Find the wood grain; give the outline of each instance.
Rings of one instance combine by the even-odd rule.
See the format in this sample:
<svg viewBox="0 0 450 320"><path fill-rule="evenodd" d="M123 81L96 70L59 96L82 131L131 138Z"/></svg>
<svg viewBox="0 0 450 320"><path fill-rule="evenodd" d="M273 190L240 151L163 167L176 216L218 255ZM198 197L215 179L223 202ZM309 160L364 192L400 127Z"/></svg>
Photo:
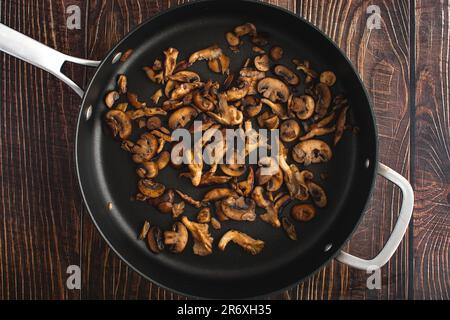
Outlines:
<svg viewBox="0 0 450 320"><path fill-rule="evenodd" d="M450 187L450 158L449 149L450 141L449 112L450 108L449 101L450 97L449 84L449 19L450 5L449 1L432 2L420 0L417 2L416 27L416 88L415 133L414 184L416 195L414 218L414 286L415 298L422 299L450 299L450 293Z"/></svg>
<svg viewBox="0 0 450 320"><path fill-rule="evenodd" d="M49 74L10 56L0 53L1 82L0 166L0 299L78 299L81 292L66 289L66 270L69 265L80 265L80 215L82 208L82 201L78 191L73 158L74 135L80 100L76 95L61 82ZM83 34L66 30L65 11L69 1L14 1L0 1L0 21L21 32L60 51L83 56ZM78 82L82 82L82 74L77 73L71 68L67 68L67 73ZM69 4L76 4L84 9L84 2L71 0Z"/></svg>

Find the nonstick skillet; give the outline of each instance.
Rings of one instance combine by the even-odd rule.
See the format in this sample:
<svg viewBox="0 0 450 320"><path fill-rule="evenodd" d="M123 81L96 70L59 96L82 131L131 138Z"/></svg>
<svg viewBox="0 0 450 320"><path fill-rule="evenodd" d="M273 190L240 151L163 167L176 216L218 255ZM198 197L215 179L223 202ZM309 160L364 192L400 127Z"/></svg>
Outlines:
<svg viewBox="0 0 450 320"><path fill-rule="evenodd" d="M0 50L33 64L51 73L69 85L82 99L77 128L75 153L78 179L85 203L92 218L100 233L117 254L141 275L161 286L185 295L206 298L247 298L269 294L292 286L314 273L332 258L356 268L366 270L383 266L395 252L407 228L413 209L413 192L409 182L396 172L377 161L377 133L370 100L364 86L350 62L328 37L308 22L280 8L258 2L238 0L223 1L197 1L168 10L141 24L112 49L101 62L76 58L63 54L0 24ZM328 179L322 183L329 197L329 205L320 211L315 220L299 227L299 240L295 242L289 240L283 233L260 221L245 224L229 222L218 234L213 233L215 240L228 229L236 228L266 241L266 246L260 255L252 256L235 247L229 247L224 253L215 249L212 255L205 257L196 256L187 248L180 256L167 253L154 255L146 247L145 243L135 238L145 218L167 229L171 223L169 217L158 213L147 204L129 200L136 191L137 180L130 158L112 138L103 121L106 108L103 102L104 93L114 87L118 75L125 73L134 92L148 102L152 91L141 67L152 63L167 47L175 47L185 55L216 43L226 49L224 34L232 28L246 22L252 22L285 50L285 54L281 63L289 65L293 57L309 60L318 68L334 71L338 79L337 88L346 95L351 106L349 116L352 123L360 128L360 134L345 136L334 151L333 160L327 164ZM364 260L339 250L356 228L362 216L373 186L376 172L400 187L403 195L401 211L393 232L382 251L373 260ZM65 61L98 68L85 92L60 71ZM176 170L165 170L157 178L167 186L187 190L199 198L206 190L195 190L187 179L178 179ZM124 63L119 61L120 54L131 48L135 51ZM112 209L108 211L108 203L112 203ZM313 165L312 170L321 170Z"/></svg>

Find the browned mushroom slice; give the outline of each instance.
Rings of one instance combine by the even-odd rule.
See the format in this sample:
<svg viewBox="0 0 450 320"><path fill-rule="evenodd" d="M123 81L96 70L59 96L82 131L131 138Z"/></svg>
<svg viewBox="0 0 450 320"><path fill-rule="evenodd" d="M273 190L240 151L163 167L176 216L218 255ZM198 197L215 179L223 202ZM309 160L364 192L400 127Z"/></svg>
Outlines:
<svg viewBox="0 0 450 320"><path fill-rule="evenodd" d="M238 26L234 28L234 33L237 37L241 37L246 35L250 35L253 36L257 34L256 28L254 24L250 23L245 23L245 24Z"/></svg>
<svg viewBox="0 0 450 320"><path fill-rule="evenodd" d="M199 186L201 181L203 165L203 162L201 158L201 151L200 149L200 154L196 157L193 151L191 150L190 150L186 152L188 167L191 177L191 182L193 186Z"/></svg>
<svg viewBox="0 0 450 320"><path fill-rule="evenodd" d="M282 141L287 142L291 142L297 139L300 134L300 127L296 120L287 120L283 122L282 122L280 126L280 137Z"/></svg>
<svg viewBox="0 0 450 320"><path fill-rule="evenodd" d="M173 73L177 73L177 72L186 70L189 66L189 63L185 60L181 60L183 61L178 62L174 69Z"/></svg>
<svg viewBox="0 0 450 320"><path fill-rule="evenodd" d="M207 224L196 223L191 221L184 215L181 219L182 222L191 233L191 234L194 239L194 245L193 250L196 255L204 256L208 255L212 253L212 245L213 239L208 230L209 228Z"/></svg>
<svg viewBox="0 0 450 320"><path fill-rule="evenodd" d="M197 61L207 60L207 61L219 58L222 54L222 50L216 45L200 50L192 54L188 59L189 65L191 65Z"/></svg>
<svg viewBox="0 0 450 320"><path fill-rule="evenodd" d="M137 95L133 93L129 92L128 91L127 96L128 100L130 104L134 107L138 109L146 107L146 103L144 102L140 102Z"/></svg>
<svg viewBox="0 0 450 320"><path fill-rule="evenodd" d="M202 206L201 202L195 199L179 190L175 190L176 192L180 197L181 198L189 204L197 208L199 208Z"/></svg>
<svg viewBox="0 0 450 320"><path fill-rule="evenodd" d="M252 44L259 46L265 46L268 44L267 35L268 34L263 33L259 33L253 36L252 36L251 40Z"/></svg>
<svg viewBox="0 0 450 320"><path fill-rule="evenodd" d="M267 112L265 112L258 116L257 120L260 127L270 129L275 129L279 127L279 119L277 115L276 114L272 114L266 111Z"/></svg>
<svg viewBox="0 0 450 320"><path fill-rule="evenodd" d="M337 124L337 129L334 138L334 145L338 145L337 144L341 139L345 128L346 122L346 117L348 109L348 106L345 106L340 112L338 117Z"/></svg>
<svg viewBox="0 0 450 320"><path fill-rule="evenodd" d="M162 89L159 89L152 95L151 100L154 102L152 103L158 104L158 103L160 99L163 95L163 93Z"/></svg>
<svg viewBox="0 0 450 320"><path fill-rule="evenodd" d="M282 48L278 46L275 46L271 48L270 53L270 57L273 59L271 60L277 61L281 59L283 55L283 50Z"/></svg>
<svg viewBox="0 0 450 320"><path fill-rule="evenodd" d="M211 209L208 207L204 207L197 213L197 217L196 217L198 222L201 223L209 223L211 220Z"/></svg>
<svg viewBox="0 0 450 320"><path fill-rule="evenodd" d="M284 102L288 101L289 94L289 90L287 86L281 81L275 78L267 77L261 80L260 80L257 86L257 91L261 94L266 98L270 99L271 101L275 103L279 101Z"/></svg>
<svg viewBox="0 0 450 320"><path fill-rule="evenodd" d="M154 227L151 227L147 235L147 242L150 249L153 253L157 254L163 251L164 249L163 233L162 233L161 229L156 226L152 226Z"/></svg>
<svg viewBox="0 0 450 320"><path fill-rule="evenodd" d="M173 72L176 66L179 53L180 52L176 49L174 48L170 48L165 51L164 52L165 57L164 70L164 77L167 79Z"/></svg>
<svg viewBox="0 0 450 320"><path fill-rule="evenodd" d="M237 221L254 221L256 217L255 208L255 202L251 198L247 198L240 196L242 197L229 197L221 201L221 209L224 215L228 217L229 219Z"/></svg>
<svg viewBox="0 0 450 320"><path fill-rule="evenodd" d="M227 102L228 101L236 101L241 99L245 97L248 93L250 87L249 83L245 82L244 82L238 87L233 87L227 90L225 94Z"/></svg>
<svg viewBox="0 0 450 320"><path fill-rule="evenodd" d="M311 220L315 217L316 213L316 210L313 205L309 204L300 204L293 206L291 209L291 216L296 220L302 222L307 222Z"/></svg>
<svg viewBox="0 0 450 320"><path fill-rule="evenodd" d="M132 125L129 117L123 112L119 110L109 110L105 116L107 125L112 129L115 138L118 134L121 139L127 139L131 135L132 131Z"/></svg>
<svg viewBox="0 0 450 320"><path fill-rule="evenodd" d="M261 55L265 54L265 50L257 46L253 46L252 49L252 51L260 55Z"/></svg>
<svg viewBox="0 0 450 320"><path fill-rule="evenodd" d="M295 161L302 164L306 166L312 163L320 163L329 161L332 157L332 152L328 144L320 140L312 139L310 140L303 141L294 146L292 152L292 156Z"/></svg>
<svg viewBox="0 0 450 320"><path fill-rule="evenodd" d="M291 197L291 198L300 200L304 200L308 199L308 190L306 185L302 178L300 171L297 166L293 164L289 165L286 162L284 157L280 157L280 166L283 171L284 175L284 181Z"/></svg>
<svg viewBox="0 0 450 320"><path fill-rule="evenodd" d="M147 236L148 233L150 229L150 223L149 221L145 221L142 227L138 237L138 240L144 240Z"/></svg>
<svg viewBox="0 0 450 320"><path fill-rule="evenodd" d="M123 103L119 103L116 107L116 109L121 111L126 112L128 107L128 103L124 102Z"/></svg>
<svg viewBox="0 0 450 320"><path fill-rule="evenodd" d="M218 57L219 58L213 59L208 61L208 66L211 71L217 73L227 74L229 73L230 59L229 57L223 54Z"/></svg>
<svg viewBox="0 0 450 320"><path fill-rule="evenodd" d="M117 83L119 92L121 94L125 94L127 91L127 78L124 74L120 74L122 75L119 75Z"/></svg>
<svg viewBox="0 0 450 320"><path fill-rule="evenodd" d="M155 136L150 133L145 133L138 139L131 149L131 151L133 154L132 158L134 162L139 163L146 162L144 161L149 161L156 155L158 146L158 142Z"/></svg>
<svg viewBox="0 0 450 320"><path fill-rule="evenodd" d="M257 70L264 72L265 72L269 71L270 67L269 63L269 59L268 55L264 54L265 55L258 56L254 58L254 64Z"/></svg>
<svg viewBox="0 0 450 320"><path fill-rule="evenodd" d="M232 32L227 32L225 36L228 43L230 47L236 47L240 44L240 40L239 37Z"/></svg>
<svg viewBox="0 0 450 320"><path fill-rule="evenodd" d="M296 241L297 239L297 233L294 225L289 220L286 216L281 219L281 223L283 228L287 235L291 240Z"/></svg>
<svg viewBox="0 0 450 320"><path fill-rule="evenodd" d="M228 243L231 241L242 247L246 251L253 255L259 254L264 247L264 241L260 240L256 240L244 233L234 230L230 230L224 234L219 242L218 246L220 250L224 251Z"/></svg>
<svg viewBox="0 0 450 320"><path fill-rule="evenodd" d="M270 107L274 114L276 114L279 118L284 120L288 118L287 112L285 108L279 103L275 103L268 99L263 98L261 101L264 104Z"/></svg>
<svg viewBox="0 0 450 320"><path fill-rule="evenodd" d="M178 203L174 203L172 207L172 217L175 219L181 215L182 214L183 214L185 207L185 203L186 202L182 201Z"/></svg>
<svg viewBox="0 0 450 320"><path fill-rule="evenodd" d="M134 110L130 110L126 112L127 115L130 119L135 120L144 117L150 117L156 115L165 115L168 113L161 108L157 107L145 107L145 108Z"/></svg>
<svg viewBox="0 0 450 320"><path fill-rule="evenodd" d="M212 217L211 220L211 227L212 225L213 229L218 230L221 228L221 224L219 220L218 220L214 217Z"/></svg>
<svg viewBox="0 0 450 320"><path fill-rule="evenodd" d="M254 183L254 171L252 167L249 167L249 172L246 180L241 181L237 183L237 189L238 193L246 197L250 195L253 189Z"/></svg>
<svg viewBox="0 0 450 320"><path fill-rule="evenodd" d="M154 162L143 162L140 167L136 169L136 171L137 175L141 178L147 178L149 179L154 178L158 175L159 171L157 164Z"/></svg>
<svg viewBox="0 0 450 320"><path fill-rule="evenodd" d="M273 202L269 200L265 197L263 188L260 185L254 188L252 194L252 198L258 206L266 210L264 214L260 215L261 220L268 223L277 228L281 226L280 221L278 217L278 209Z"/></svg>
<svg viewBox="0 0 450 320"><path fill-rule="evenodd" d="M321 187L317 184L313 182L309 181L307 184L308 190L314 202L317 207L322 208L326 206L327 204L327 197L325 192L322 187Z"/></svg>
<svg viewBox="0 0 450 320"><path fill-rule="evenodd" d="M331 114L323 118L319 121L314 123L310 126L308 130L310 131L315 128L324 128L334 120L336 116L335 112L332 112Z"/></svg>
<svg viewBox="0 0 450 320"><path fill-rule="evenodd" d="M249 118L253 118L259 114L262 108L262 104L260 100L256 96L252 95L250 96L246 96L242 101L242 106L244 110L244 111Z"/></svg>
<svg viewBox="0 0 450 320"><path fill-rule="evenodd" d="M229 105L227 101L227 94L221 93L219 96L219 102L217 108L218 113L210 112L206 112L209 116L218 122L224 125L240 125L243 121L243 113L235 107Z"/></svg>
<svg viewBox="0 0 450 320"><path fill-rule="evenodd" d="M112 107L114 104L119 98L119 93L116 91L110 91L105 97L105 103L108 108L112 108Z"/></svg>
<svg viewBox="0 0 450 320"><path fill-rule="evenodd" d="M316 105L315 107L315 111L320 118L326 115L326 114L331 103L331 92L328 86L322 83L318 83L315 87L315 93L317 97Z"/></svg>
<svg viewBox="0 0 450 320"><path fill-rule="evenodd" d="M203 203L207 203L212 202L232 196L237 196L237 193L233 190L229 188L223 187L221 188L216 188L211 190L206 193L201 202Z"/></svg>
<svg viewBox="0 0 450 320"><path fill-rule="evenodd" d="M301 120L306 120L310 118L314 113L315 108L315 104L314 100L311 96L307 95L303 95L298 97L292 96L289 98L288 105L289 111L295 113L296 116Z"/></svg>
<svg viewBox="0 0 450 320"><path fill-rule="evenodd" d="M307 134L299 138L300 141L304 141L315 137L325 135L334 132L336 128L334 127L336 126L333 126L329 128L314 128L310 130Z"/></svg>
<svg viewBox="0 0 450 320"><path fill-rule="evenodd" d="M215 104L213 100L212 102L208 97L201 94L200 91L195 91L193 95L193 101L195 106L199 109L204 112L211 111L215 108Z"/></svg>
<svg viewBox="0 0 450 320"><path fill-rule="evenodd" d="M164 244L168 246L170 251L174 253L181 253L185 248L188 241L188 233L187 229L183 223L179 222L175 222L172 226L172 231L164 231Z"/></svg>
<svg viewBox="0 0 450 320"><path fill-rule="evenodd" d="M295 73L285 66L281 65L277 65L274 69L274 73L281 78L287 83L293 86L297 86L300 82L299 78Z"/></svg>
<svg viewBox="0 0 450 320"><path fill-rule="evenodd" d="M260 80L264 78L265 78L265 72L259 71L252 68L250 68L246 67L246 68L241 69L239 73L239 81L243 82L248 84L248 90L247 95L254 95L258 93L257 90L257 85L259 81Z"/></svg>
<svg viewBox="0 0 450 320"><path fill-rule="evenodd" d="M150 198L149 203L160 211L161 213L168 214L172 213L174 198L174 194L173 190L169 189L168 189L161 195L155 198Z"/></svg>
<svg viewBox="0 0 450 320"><path fill-rule="evenodd" d="M309 61L306 61L302 62L296 59L294 59L293 62L297 67L295 68L298 70L300 70L306 74L306 76L305 83L308 84L309 83L318 76L316 72L310 68L310 64Z"/></svg>
<svg viewBox="0 0 450 320"><path fill-rule="evenodd" d="M186 106L179 109L178 109L171 114L168 121L168 125L172 130L185 127L189 122L195 118L198 114L197 110L192 107Z"/></svg>
<svg viewBox="0 0 450 320"><path fill-rule="evenodd" d="M172 100L179 100L183 98L190 93L196 89L201 88L204 84L201 82L196 82L192 83L183 83L171 91L170 98Z"/></svg>
<svg viewBox="0 0 450 320"><path fill-rule="evenodd" d="M143 67L144 72L145 71L147 78L151 80L152 82L160 84L163 83L164 79L164 75L163 71L157 72L155 72L152 68L148 67Z"/></svg>
<svg viewBox="0 0 450 320"><path fill-rule="evenodd" d="M233 177L238 177L244 174L246 170L246 168L245 164L220 164L220 167L223 172L227 175Z"/></svg>
<svg viewBox="0 0 450 320"><path fill-rule="evenodd" d="M163 170L169 163L170 159L170 154L168 151L164 151L160 153L157 160L155 162L159 170Z"/></svg>
<svg viewBox="0 0 450 320"><path fill-rule="evenodd" d="M152 130L160 128L162 124L160 118L156 117L157 116L153 116L149 118L148 117L146 124L146 126L148 130Z"/></svg>
<svg viewBox="0 0 450 320"><path fill-rule="evenodd" d="M336 75L331 71L324 71L326 72L322 72L320 76L320 82L325 84L329 87L333 86L335 84L336 80Z"/></svg>
<svg viewBox="0 0 450 320"><path fill-rule="evenodd" d="M138 188L140 192L144 195L149 198L156 198L160 196L164 193L165 189L165 186L160 183L155 182L149 179L140 179L138 183Z"/></svg>
<svg viewBox="0 0 450 320"><path fill-rule="evenodd" d="M191 82L199 82L200 80L200 76L196 73L192 71L184 70L185 71L180 71L170 76L169 77L170 80L184 83Z"/></svg>

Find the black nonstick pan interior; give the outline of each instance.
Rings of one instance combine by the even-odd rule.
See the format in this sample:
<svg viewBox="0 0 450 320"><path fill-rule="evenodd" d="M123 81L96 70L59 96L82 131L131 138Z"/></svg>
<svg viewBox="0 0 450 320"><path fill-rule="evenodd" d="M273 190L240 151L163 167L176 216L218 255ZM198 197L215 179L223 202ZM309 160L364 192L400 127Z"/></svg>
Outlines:
<svg viewBox="0 0 450 320"><path fill-rule="evenodd" d="M202 1L173 9L156 17L137 28L112 50L102 63L91 82L83 101L78 127L76 156L81 189L91 215L99 230L117 254L141 274L158 284L185 295L210 298L243 298L259 296L285 288L298 282L311 274L336 254L355 228L362 214L373 184L376 160L376 134L373 117L367 95L358 77L348 61L329 39L308 23L281 9L258 3L243 1ZM349 122L361 129L357 135L347 131L335 150L333 160L325 165L312 165L308 168L315 173L315 178L327 191L329 202L327 207L318 211L317 217L309 223L295 223L299 238L296 242L289 240L281 229L276 229L258 219L254 222L223 222L221 230L211 232L215 239L213 255L203 257L192 254L192 238L183 254L175 255L167 252L157 255L151 253L144 242L136 239L144 220L148 220L164 229L169 229L173 218L158 212L146 203L130 200L136 193L137 178L134 165L129 154L120 148L120 142L114 140L103 119L107 109L103 102L104 94L115 87L117 76L124 72L128 77L129 91L137 93L141 99L150 102L150 97L158 87L147 79L141 67L151 65L156 58L163 59L162 51L173 46L180 51L180 59L186 59L190 53L217 43L231 58L231 71L239 71L244 61L244 57L252 56L250 43L247 39L239 54L229 51L224 34L236 26L246 22L253 22L259 31L268 33L272 45L281 45L285 53L280 63L293 68L292 59L310 60L316 71L333 70L338 78L333 93L345 93L350 103ZM253 257L231 243L223 253L216 248L220 236L230 229L241 230L256 238L264 240L266 244L261 254ZM178 177L179 172L167 168L155 179L170 188L177 188L187 192L200 199L209 188L194 188L188 179ZM211 76L205 62L194 64L191 69L198 72L205 79L212 78L223 81L223 76ZM131 48L135 51L127 61L112 63L114 55ZM198 210L187 205L186 215L193 220ZM319 178L321 172L328 172L328 177L325 181ZM291 206L287 206L282 213L287 214ZM303 92L303 86L299 86L299 92ZM111 201L112 209L106 207Z"/></svg>

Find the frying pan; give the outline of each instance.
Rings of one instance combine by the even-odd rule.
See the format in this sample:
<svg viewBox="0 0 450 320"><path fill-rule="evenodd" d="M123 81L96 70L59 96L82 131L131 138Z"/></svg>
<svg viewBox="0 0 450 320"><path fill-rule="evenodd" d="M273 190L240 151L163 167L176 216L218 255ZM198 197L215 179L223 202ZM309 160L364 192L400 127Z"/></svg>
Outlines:
<svg viewBox="0 0 450 320"><path fill-rule="evenodd" d="M311 275L332 258L361 270L380 268L390 259L403 237L411 217L413 204L413 191L407 180L377 160L377 133L370 100L362 82L350 62L326 35L309 23L289 12L271 5L253 1L233 0L229 1L198 1L170 9L141 24L114 47L101 62L76 58L63 54L0 24L0 50L33 64L51 73L69 85L82 99L77 128L75 153L77 173L81 192L92 219L101 234L114 251L137 272L158 285L184 295L206 298L246 298L260 296L283 290L298 283ZM136 236L144 220L148 219L165 229L170 228L171 218L158 213L146 203L129 201L136 190L137 178L129 155L121 149L104 124L105 106L103 102L104 93L115 87L117 76L123 73L127 75L130 89L148 102L154 89L142 71L142 66L149 65L168 47L176 47L184 60L188 54L214 44L227 48L224 37L225 32L245 22L253 22L259 30L268 33L271 41L281 46L285 53L281 63L289 66L293 57L312 61L317 71L332 70L337 74L338 81L333 90L345 93L350 105L349 121L360 128L358 136L347 132L335 149L332 161L322 166L314 165L307 167L317 174L326 171L330 175L326 181L321 182L329 197L328 207L320 210L314 220L306 224L296 224L300 239L295 242L288 239L281 230L276 230L258 219L253 223L225 222L219 232L212 231L215 241L228 229L238 229L266 242L264 250L258 256L251 256L238 247L230 245L223 253L216 249L211 255L204 257L195 256L191 251L192 240L181 255L166 253L155 255L150 252L143 241L137 241ZM398 220L385 246L374 259L365 260L341 251L342 246L357 227L371 193L377 173L400 187L402 194L402 204ZM60 71L65 61L98 68L85 91ZM199 199L206 189L193 189L189 181L178 179L176 170L164 170L157 178L169 188L181 188ZM235 61L251 55L251 49L244 46L239 55L233 56L231 68L238 70L243 61ZM129 48L135 50L126 62L119 62L118 57ZM193 68L203 77L207 77L207 69L203 63ZM187 215L193 216L194 208L189 208ZM111 202L114 206L108 211L107 204Z"/></svg>

